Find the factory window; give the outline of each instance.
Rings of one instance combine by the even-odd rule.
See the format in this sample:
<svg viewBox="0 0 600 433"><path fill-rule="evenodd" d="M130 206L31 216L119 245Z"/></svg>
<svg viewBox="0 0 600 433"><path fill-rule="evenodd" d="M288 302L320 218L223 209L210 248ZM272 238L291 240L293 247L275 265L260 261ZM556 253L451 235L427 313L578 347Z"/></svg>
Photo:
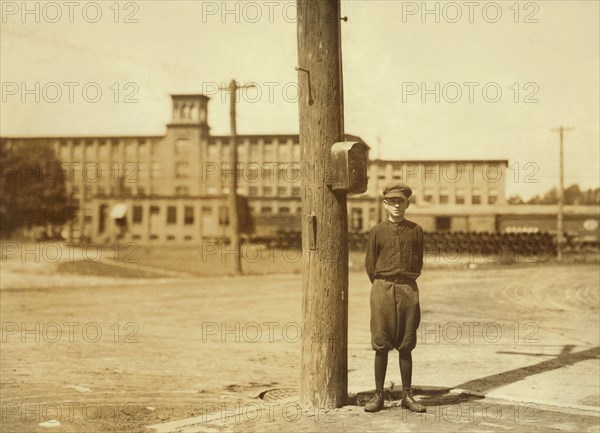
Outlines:
<svg viewBox="0 0 600 433"><path fill-rule="evenodd" d="M477 205L481 204L482 203L481 198L481 191L478 189L473 189L472 194L472 204Z"/></svg>
<svg viewBox="0 0 600 433"><path fill-rule="evenodd" d="M274 180L274 174L270 164L263 166L262 173L262 180L266 182L273 182Z"/></svg>
<svg viewBox="0 0 600 433"><path fill-rule="evenodd" d="M268 186L269 187L263 187L263 195L266 196L271 196L272 194L272 187Z"/></svg>
<svg viewBox="0 0 600 433"><path fill-rule="evenodd" d="M248 189L248 195L251 197L256 197L258 194L258 188L254 186L250 186Z"/></svg>
<svg viewBox="0 0 600 433"><path fill-rule="evenodd" d="M423 201L426 203L432 203L433 201L433 190L430 188L425 188L423 192Z"/></svg>
<svg viewBox="0 0 600 433"><path fill-rule="evenodd" d="M299 187L292 187L292 196L297 197L299 197L301 194L301 188Z"/></svg>
<svg viewBox="0 0 600 433"><path fill-rule="evenodd" d="M137 165L137 168L140 176L137 178L143 181L147 181L149 178L149 164L146 162L139 162Z"/></svg>
<svg viewBox="0 0 600 433"><path fill-rule="evenodd" d="M265 141L264 150L264 160L267 161L271 161L275 159L274 149L274 145L271 143L266 143Z"/></svg>
<svg viewBox="0 0 600 433"><path fill-rule="evenodd" d="M201 209L203 214L207 215L211 215L212 213L212 207L208 206L203 206Z"/></svg>
<svg viewBox="0 0 600 433"><path fill-rule="evenodd" d="M189 163L187 162L178 162L175 167L176 177L181 179L184 178L188 178L189 176Z"/></svg>
<svg viewBox="0 0 600 433"><path fill-rule="evenodd" d="M151 175L152 179L159 179L161 175L161 164L158 162L153 162L151 166Z"/></svg>
<svg viewBox="0 0 600 433"><path fill-rule="evenodd" d="M278 196L280 197L284 197L288 195L288 189L285 187L278 187L277 192Z"/></svg>
<svg viewBox="0 0 600 433"><path fill-rule="evenodd" d="M449 200L449 195L448 190L444 188L440 190L439 199L439 204L448 204Z"/></svg>
<svg viewBox="0 0 600 433"><path fill-rule="evenodd" d="M450 230L451 226L451 221L450 217L444 217L436 217L435 220L436 231L446 231Z"/></svg>
<svg viewBox="0 0 600 433"><path fill-rule="evenodd" d="M351 216L350 220L351 224L351 229L354 231L361 231L363 228L363 216L362 209L360 208L352 208L351 211Z"/></svg>
<svg viewBox="0 0 600 433"><path fill-rule="evenodd" d="M301 173L300 169L300 165L298 163L294 163L291 167L291 174L289 179L288 180L293 183L301 181L300 180Z"/></svg>
<svg viewBox="0 0 600 433"><path fill-rule="evenodd" d="M188 157L190 152L190 141L186 139L178 139L175 143L175 155L179 157Z"/></svg>
<svg viewBox="0 0 600 433"><path fill-rule="evenodd" d="M217 145L214 143L209 143L208 147L208 156L213 158L217 156Z"/></svg>
<svg viewBox="0 0 600 433"><path fill-rule="evenodd" d="M176 187L175 191L177 195L188 195L189 193L189 187L181 186L177 186L179 187Z"/></svg>
<svg viewBox="0 0 600 433"><path fill-rule="evenodd" d="M228 142L222 144L221 153L221 159L224 161L229 161L231 160L231 156L230 149L231 147L229 143Z"/></svg>
<svg viewBox="0 0 600 433"><path fill-rule="evenodd" d="M247 148L246 143L238 143L238 158L244 160L248 159L247 158Z"/></svg>
<svg viewBox="0 0 600 433"><path fill-rule="evenodd" d="M103 233L105 231L106 227L106 221L108 217L108 205L104 204L101 204L99 208L99 212L98 231L99 233Z"/></svg>
<svg viewBox="0 0 600 433"><path fill-rule="evenodd" d="M133 206L133 212L132 223L135 224L141 224L143 219L143 207L141 206Z"/></svg>
<svg viewBox="0 0 600 433"><path fill-rule="evenodd" d="M498 192L495 190L491 190L490 192L489 190L488 200L488 204L492 205L497 203L498 197Z"/></svg>
<svg viewBox="0 0 600 433"><path fill-rule="evenodd" d="M151 206L150 209L150 215L158 215L160 211L160 207L158 206Z"/></svg>
<svg viewBox="0 0 600 433"><path fill-rule="evenodd" d="M167 224L176 224L177 222L177 210L176 206L168 206L167 209Z"/></svg>
<svg viewBox="0 0 600 433"><path fill-rule="evenodd" d="M242 178L248 182L250 183L254 183L260 180L260 175L259 171L258 164L251 163L245 170L242 170Z"/></svg>
<svg viewBox="0 0 600 433"><path fill-rule="evenodd" d="M186 225L190 225L194 224L194 207L192 206L185 206L184 211L184 224Z"/></svg>
<svg viewBox="0 0 600 433"><path fill-rule="evenodd" d="M222 225L228 225L229 223L229 215L228 208L225 206L221 206L219 209L219 224Z"/></svg>
<svg viewBox="0 0 600 433"><path fill-rule="evenodd" d="M110 150L109 146L107 146L106 141L102 141L100 142L99 153L99 158L103 160L109 160Z"/></svg>
<svg viewBox="0 0 600 433"><path fill-rule="evenodd" d="M129 141L126 143L125 150L125 154L127 162L132 162L136 161L136 151L135 144L133 141Z"/></svg>
<svg viewBox="0 0 600 433"><path fill-rule="evenodd" d="M290 160L290 147L288 143L287 142L283 142L278 145L279 155L279 160L284 162Z"/></svg>
<svg viewBox="0 0 600 433"><path fill-rule="evenodd" d="M278 176L280 180L284 180L285 181L289 180L289 178L287 174L287 165L285 166L280 166L279 169L279 174Z"/></svg>
<svg viewBox="0 0 600 433"><path fill-rule="evenodd" d="M148 150L149 146L148 146L146 141L144 140L140 140L138 144L138 151L140 159L147 159L148 155Z"/></svg>
<svg viewBox="0 0 600 433"><path fill-rule="evenodd" d="M290 208L288 207L279 207L279 214L289 214L290 212Z"/></svg>
<svg viewBox="0 0 600 433"><path fill-rule="evenodd" d="M92 208L88 206L84 208L84 222L89 223L93 222L92 221L93 216L92 212Z"/></svg>
<svg viewBox="0 0 600 433"><path fill-rule="evenodd" d="M266 207L261 207L261 213L264 214L271 214L272 212L272 208L268 206L264 206Z"/></svg>
<svg viewBox="0 0 600 433"><path fill-rule="evenodd" d="M456 190L455 203L458 204L465 204L465 193L464 189L458 189Z"/></svg>
<svg viewBox="0 0 600 433"><path fill-rule="evenodd" d="M378 220L378 216L377 209L375 208L370 208L369 211L369 222L372 223L376 223Z"/></svg>

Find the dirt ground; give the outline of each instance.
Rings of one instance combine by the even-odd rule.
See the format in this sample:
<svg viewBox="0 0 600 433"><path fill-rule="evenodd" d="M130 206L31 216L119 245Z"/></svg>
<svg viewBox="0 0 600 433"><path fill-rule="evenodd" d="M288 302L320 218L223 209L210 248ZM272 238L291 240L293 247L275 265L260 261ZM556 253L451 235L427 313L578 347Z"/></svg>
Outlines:
<svg viewBox="0 0 600 433"><path fill-rule="evenodd" d="M3 264L0 314L2 323L1 380L2 432L144 432L148 426L225 411L255 407L261 392L278 389L266 395L288 397L295 395L300 363L301 275L292 274L234 277L180 277L163 275L159 278L96 277L54 273L56 269L40 264L37 268L9 262ZM445 402L459 408L477 395L507 407L516 402L521 414L510 430L540 432L524 419L539 416L549 422L550 430L597 431L599 398L599 265L587 264L566 266L550 265L511 266L481 269L425 269L419 281L423 317L415 357L414 383L430 401L431 417ZM349 328L349 389L354 394L373 389L368 300L370 286L363 272L350 273ZM275 431L281 429L303 431L361 431L362 408L349 408L347 413L335 412L337 422L329 426L312 422L260 423L247 419L227 424L211 423L196 431ZM480 416L481 423L426 423L414 418L422 430L465 431L504 431L501 420L495 424ZM398 388L401 379L392 355L386 384ZM442 390L463 389L454 400L435 400ZM389 431L389 426L372 424L371 431ZM411 425L399 423L396 431L405 431ZM399 410L390 399L388 412Z"/></svg>

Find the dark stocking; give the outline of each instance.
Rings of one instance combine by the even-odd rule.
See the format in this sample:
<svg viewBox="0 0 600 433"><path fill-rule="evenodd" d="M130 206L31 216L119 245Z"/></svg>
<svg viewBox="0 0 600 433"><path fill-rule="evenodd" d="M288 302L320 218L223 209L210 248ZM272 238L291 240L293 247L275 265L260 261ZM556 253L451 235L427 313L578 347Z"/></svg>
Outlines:
<svg viewBox="0 0 600 433"><path fill-rule="evenodd" d="M402 382L403 389L410 389L412 384L412 356L410 351L408 352L400 352L399 360L399 364Z"/></svg>
<svg viewBox="0 0 600 433"><path fill-rule="evenodd" d="M375 360L374 364L376 389L378 391L383 391L384 387L386 373L388 361L388 351L376 351L375 354Z"/></svg>

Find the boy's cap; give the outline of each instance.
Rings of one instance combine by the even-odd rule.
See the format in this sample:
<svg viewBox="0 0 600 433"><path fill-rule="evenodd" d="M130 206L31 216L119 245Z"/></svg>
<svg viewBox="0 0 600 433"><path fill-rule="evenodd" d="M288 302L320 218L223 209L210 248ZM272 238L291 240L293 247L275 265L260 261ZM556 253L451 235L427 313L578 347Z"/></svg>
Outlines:
<svg viewBox="0 0 600 433"><path fill-rule="evenodd" d="M386 185L383 191L384 198L397 198L402 197L408 200L408 198L412 195L412 191L410 187L404 183L400 182L391 182Z"/></svg>

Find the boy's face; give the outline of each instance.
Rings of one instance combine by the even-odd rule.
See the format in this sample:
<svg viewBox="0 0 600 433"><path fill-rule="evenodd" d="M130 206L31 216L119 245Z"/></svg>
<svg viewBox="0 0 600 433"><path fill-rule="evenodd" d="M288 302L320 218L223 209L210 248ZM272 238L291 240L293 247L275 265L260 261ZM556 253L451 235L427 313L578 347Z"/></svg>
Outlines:
<svg viewBox="0 0 600 433"><path fill-rule="evenodd" d="M387 211L392 218L403 218L405 212L409 205L408 200L402 197L387 198L383 200L384 206Z"/></svg>

